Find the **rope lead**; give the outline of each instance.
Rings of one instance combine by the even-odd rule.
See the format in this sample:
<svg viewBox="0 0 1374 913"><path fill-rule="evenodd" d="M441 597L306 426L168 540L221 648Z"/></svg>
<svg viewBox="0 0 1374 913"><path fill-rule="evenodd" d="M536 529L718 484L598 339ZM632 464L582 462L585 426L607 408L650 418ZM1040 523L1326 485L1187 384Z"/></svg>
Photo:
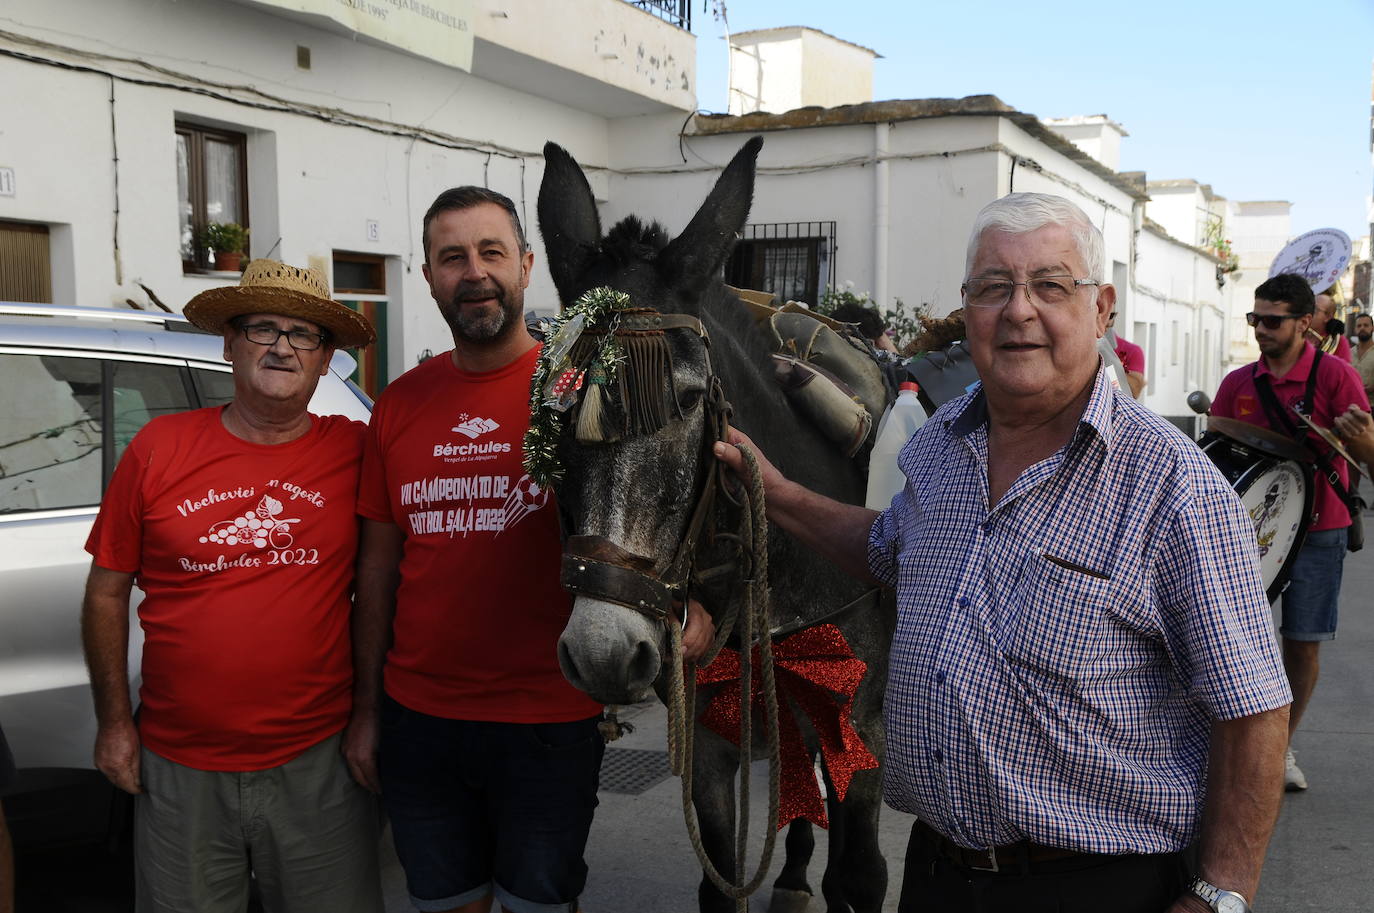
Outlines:
<svg viewBox="0 0 1374 913"><path fill-rule="evenodd" d="M770 627L767 555L767 524L762 477L753 449L738 445L748 471L748 487L741 525L741 545L751 558L751 577L746 581L744 611L729 618L717 633L711 655L725 642L736 622L740 628L740 789L736 815L735 872L738 883L724 877L706 854L692 800L692 768L696 683L682 659L682 631L676 617L667 619L670 643L668 743L670 770L681 778L684 819L691 842L705 874L720 891L735 900L737 913L747 913L747 898L758 889L770 869L776 839L780 797L780 763L777 696ZM769 806L767 834L755 874L746 882L743 878L748 837L753 728L752 722L753 648L756 639L759 650L759 671L765 711L765 741L769 767Z"/></svg>

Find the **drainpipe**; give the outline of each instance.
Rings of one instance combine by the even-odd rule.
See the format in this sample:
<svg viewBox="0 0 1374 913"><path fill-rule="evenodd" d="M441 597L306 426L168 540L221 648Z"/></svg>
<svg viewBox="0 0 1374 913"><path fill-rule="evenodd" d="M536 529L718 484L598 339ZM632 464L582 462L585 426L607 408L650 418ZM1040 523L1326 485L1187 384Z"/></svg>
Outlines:
<svg viewBox="0 0 1374 913"><path fill-rule="evenodd" d="M874 179L873 298L880 312L889 308L888 276L890 187L889 163L887 159L890 129L890 122L875 123L874 150L875 165Z"/></svg>

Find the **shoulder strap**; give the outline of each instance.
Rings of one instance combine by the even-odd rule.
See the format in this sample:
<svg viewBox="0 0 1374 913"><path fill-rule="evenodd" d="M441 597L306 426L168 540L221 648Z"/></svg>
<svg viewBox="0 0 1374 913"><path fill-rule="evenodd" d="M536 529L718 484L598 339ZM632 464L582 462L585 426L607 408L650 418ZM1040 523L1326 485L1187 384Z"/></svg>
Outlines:
<svg viewBox="0 0 1374 913"><path fill-rule="evenodd" d="M1305 426L1300 430L1279 402L1273 390L1267 375L1258 375L1257 364L1252 364L1252 378L1266 415L1275 429L1284 428L1292 438L1303 444L1309 444L1310 433ZM1320 474L1331 486L1343 503L1348 506L1352 503L1350 493L1341 482L1329 452L1324 449L1325 441L1310 441L1309 447ZM1307 382L1303 403L1299 404L1307 415L1311 415L1314 402L1317 373L1322 354L1318 349L1314 358Z"/></svg>
<svg viewBox="0 0 1374 913"><path fill-rule="evenodd" d="M1315 392L1321 361L1324 354L1321 349L1317 349L1309 372L1302 405L1303 413L1309 416L1313 414L1315 402Z"/></svg>
<svg viewBox="0 0 1374 913"><path fill-rule="evenodd" d="M1300 442L1304 441L1307 436L1306 432L1300 430L1277 399L1267 375L1259 375L1256 362L1251 367L1252 379L1262 406L1273 429L1277 431L1286 431L1289 436Z"/></svg>

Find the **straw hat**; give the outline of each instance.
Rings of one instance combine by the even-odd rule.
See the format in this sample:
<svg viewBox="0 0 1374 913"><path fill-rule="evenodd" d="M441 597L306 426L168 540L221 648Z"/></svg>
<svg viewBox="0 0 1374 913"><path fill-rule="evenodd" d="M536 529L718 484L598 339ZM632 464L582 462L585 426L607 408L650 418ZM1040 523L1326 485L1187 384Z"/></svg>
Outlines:
<svg viewBox="0 0 1374 913"><path fill-rule="evenodd" d="M246 266L239 285L208 290L195 296L184 308L184 314L194 326L216 334L222 333L225 324L234 317L254 313L267 313L307 320L328 330L332 336L331 345L341 348L366 346L376 340L376 330L363 315L331 299L329 287L322 272L314 268L301 269L268 259L254 259Z"/></svg>

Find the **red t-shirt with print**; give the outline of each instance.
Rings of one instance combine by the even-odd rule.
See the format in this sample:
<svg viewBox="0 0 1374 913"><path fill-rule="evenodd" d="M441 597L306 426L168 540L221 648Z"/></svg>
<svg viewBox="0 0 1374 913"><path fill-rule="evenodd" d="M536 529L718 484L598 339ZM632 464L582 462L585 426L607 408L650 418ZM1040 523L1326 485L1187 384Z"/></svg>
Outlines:
<svg viewBox="0 0 1374 913"><path fill-rule="evenodd" d="M352 674L349 622L357 540L356 491L365 427L341 416L312 416L312 428L298 440L276 445L252 444L226 431L219 407L154 418L135 436L117 466L86 546L98 566L132 574L146 595L137 612L144 634L139 729L147 748L186 767L214 771L263 769L280 765L344 727L350 710Z"/></svg>
<svg viewBox="0 0 1374 913"><path fill-rule="evenodd" d="M503 722L559 722L586 718L599 712L599 705L565 681L557 662L556 643L570 615L571 599L559 583L561 546L556 507L550 492L533 483L522 469L522 441L529 422L529 390L539 350L537 346L504 367L484 374L460 371L448 353L427 360L389 385L374 407L365 453L358 509L365 518L398 524L405 538L394 622L394 639L383 670L386 693L405 706L436 717Z"/></svg>
<svg viewBox="0 0 1374 913"><path fill-rule="evenodd" d="M1281 377L1274 377L1263 360L1234 370L1223 379L1211 408L1212 415L1239 420L1272 429L1255 385L1255 376L1267 376L1280 405L1291 412L1289 416L1295 423L1302 423L1291 411L1292 406L1303 398L1316 353L1311 343L1305 343L1303 352L1290 370ZM1331 429L1334 417L1343 414L1351 404L1369 412L1370 404L1359 375L1349 363L1327 353L1318 364L1318 375L1313 397L1311 419L1318 425ZM1344 528L1350 525L1350 514L1329 482L1317 471L1314 501L1315 518L1308 531ZM1306 444L1328 454L1342 485L1349 489L1348 464L1324 442L1317 442L1315 434L1308 432ZM1286 429L1273 429L1287 436Z"/></svg>

